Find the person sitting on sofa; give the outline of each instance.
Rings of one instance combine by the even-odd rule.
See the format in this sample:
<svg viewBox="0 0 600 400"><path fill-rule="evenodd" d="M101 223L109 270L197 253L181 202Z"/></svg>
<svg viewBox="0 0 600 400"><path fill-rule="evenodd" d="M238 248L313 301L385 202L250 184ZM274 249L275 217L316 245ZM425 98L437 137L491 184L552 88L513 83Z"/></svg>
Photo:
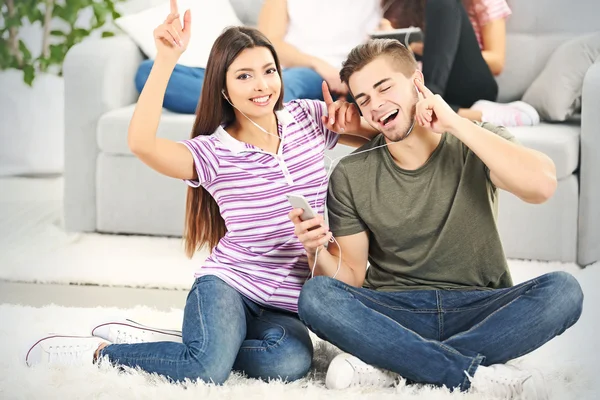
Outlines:
<svg viewBox="0 0 600 400"><path fill-rule="evenodd" d="M330 88L335 94L345 94L347 90L341 83L338 75L341 63L351 48L365 40L369 31L377 28L382 16L379 0L329 0L325 2L314 0L264 0L259 17L258 29L266 35L274 45L281 59L284 90L284 103L296 99L312 99L323 100L321 86L323 80L327 81ZM168 83L163 104L166 109L179 113L192 114L196 112L206 74L206 69L177 65L174 70ZM141 93L153 67L154 60L149 59L141 62L135 77L136 88ZM321 35L319 30L314 29L315 23L328 25L328 35Z"/></svg>
<svg viewBox="0 0 600 400"><path fill-rule="evenodd" d="M514 287L496 223L499 189L508 191L527 203L541 204L552 196L557 185L555 165L547 155L520 145L506 128L461 118L440 96L430 92L411 52L396 40L376 39L351 51L341 73L365 119L382 133L348 157L342 159L331 175L327 203L329 228L321 216L301 222L302 209L293 210L289 216L296 226L295 233L304 245L315 277L304 284L299 300L299 317L316 335L345 351L331 362L326 378L327 387L337 389L359 384L392 385L398 374L410 382L470 390L491 398L511 398L543 388L529 372L505 363L535 350L576 323L582 313L583 293L575 277L565 272L548 273Z"/></svg>
<svg viewBox="0 0 600 400"><path fill-rule="evenodd" d="M280 57L284 68L283 77L287 99L298 98L321 99L321 83L324 79L336 96L343 96L347 94L347 86L340 81L339 74L342 62L353 47L366 41L370 33L378 29L382 18L381 0L264 0L257 26L273 43Z"/></svg>
<svg viewBox="0 0 600 400"><path fill-rule="evenodd" d="M424 42L412 42L409 47L417 56L421 57L423 74L431 91L442 96L447 103L460 115L471 120L489 122L507 127L539 124L540 119L539 114L532 106L522 101L517 101L507 104L497 103L498 87L495 77L501 74L505 64L506 20L513 13L505 0L384 0L384 16L389 22L388 28L399 28L413 26L421 28L424 33Z"/></svg>
<svg viewBox="0 0 600 400"><path fill-rule="evenodd" d="M185 306L182 332L149 330L135 323L110 321L95 328L90 337L55 335L43 337L27 352L26 363L91 363L105 358L112 364L136 368L164 376L173 381L197 380L222 384L234 369L252 378L294 380L304 377L311 365L313 350L308 331L297 316L297 298L309 272L304 248L293 234L294 226L287 217L290 206L284 195L294 193L309 197L318 211L324 208L326 190L319 191L319 184L328 178L324 165L324 151L334 147L337 142L353 145L367 141L355 136L336 134L342 120L347 133L373 134L374 130L363 122L355 106L342 102L334 103L323 86L328 101L296 100L285 104L277 54L268 39L255 28L233 27L223 32L213 45L206 71L206 78L190 140L178 142L156 137L167 83L190 38L191 15L188 9L181 26L176 0L171 0L171 14L154 32L158 56L137 104L129 127L128 144L133 153L149 167L166 176L183 180L189 185L187 198L185 240L186 253L191 258L198 248L206 246L212 251L197 272ZM325 116L340 121L332 124Z"/></svg>

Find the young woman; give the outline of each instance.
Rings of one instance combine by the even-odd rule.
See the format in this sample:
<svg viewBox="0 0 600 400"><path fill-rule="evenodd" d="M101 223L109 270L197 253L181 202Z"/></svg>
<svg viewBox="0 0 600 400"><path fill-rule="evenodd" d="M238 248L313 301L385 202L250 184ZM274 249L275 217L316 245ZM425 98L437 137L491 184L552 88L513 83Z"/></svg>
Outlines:
<svg viewBox="0 0 600 400"><path fill-rule="evenodd" d="M223 383L234 369L254 378L294 380L305 376L311 364L313 350L307 329L297 318L297 301L301 287L310 273L304 248L294 235L294 226L286 215L292 209L285 196L292 193L304 195L319 214L323 209L326 190L318 190L327 176L324 166L324 150L334 147L339 137L332 129L362 133L361 119L355 107L343 102L333 103L327 95L329 109L324 102L299 100L284 104L278 58L271 43L257 30L239 27L228 28L213 44L191 139L176 143L156 136L167 82L190 38L191 16L188 9L181 25L176 0L171 0L171 15L154 31L158 55L147 83L139 99L130 125L128 139L130 149L142 161L160 173L188 182L185 238L188 257L204 244L213 250L196 276L186 302L182 332L151 330L136 324L110 323L97 327L90 338L55 335L41 338L26 354L26 364L64 362L95 362L103 358L116 365L134 367L178 381L186 379ZM339 140L348 144L364 143L364 139L345 135Z"/></svg>
<svg viewBox="0 0 600 400"><path fill-rule="evenodd" d="M415 55L421 58L423 75L433 93L441 95L444 99L459 115L473 120L484 121L506 126L533 125L539 123L539 116L533 107L521 101L505 104L496 103L498 88L495 78L504 69L506 40L506 20L512 13L505 0L384 0L385 17L390 21L389 26L396 28L415 26L420 27L424 33L425 42L413 42L410 46Z"/></svg>

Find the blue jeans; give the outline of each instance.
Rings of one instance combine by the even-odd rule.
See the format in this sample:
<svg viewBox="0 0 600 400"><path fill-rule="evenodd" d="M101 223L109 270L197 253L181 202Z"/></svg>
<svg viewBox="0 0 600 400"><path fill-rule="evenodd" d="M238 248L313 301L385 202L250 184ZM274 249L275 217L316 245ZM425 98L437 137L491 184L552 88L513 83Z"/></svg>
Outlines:
<svg viewBox="0 0 600 400"><path fill-rule="evenodd" d="M182 336L183 343L163 342L132 344L116 344L108 345L100 351L99 357L107 357L111 363L119 366L138 367L145 371L165 376L173 381L194 380L198 379L222 385L233 370L245 373L249 377L267 380L276 379L291 381L304 377L310 369L313 352L312 343L307 329L295 314L264 308L249 300L214 275L197 278L188 295L184 313Z"/></svg>
<svg viewBox="0 0 600 400"><path fill-rule="evenodd" d="M480 365L503 363L533 351L574 324L581 316L583 296L580 286L573 276L563 272L554 272L510 288L494 290L431 290L383 292L353 287L328 277L314 277L303 286L299 301L299 317L315 334L369 364L395 372L410 381L467 390L471 384L464 372L472 376Z"/></svg>
<svg viewBox="0 0 600 400"><path fill-rule="evenodd" d="M163 106L168 110L179 113L195 114L199 99L206 69L176 65L168 83L164 99ZM284 86L284 103L296 99L312 99L323 100L321 86L323 79L313 70L309 68L289 68L283 70L282 74ZM135 77L135 83L137 90L141 92L147 80L153 65L153 60L145 60L140 65Z"/></svg>

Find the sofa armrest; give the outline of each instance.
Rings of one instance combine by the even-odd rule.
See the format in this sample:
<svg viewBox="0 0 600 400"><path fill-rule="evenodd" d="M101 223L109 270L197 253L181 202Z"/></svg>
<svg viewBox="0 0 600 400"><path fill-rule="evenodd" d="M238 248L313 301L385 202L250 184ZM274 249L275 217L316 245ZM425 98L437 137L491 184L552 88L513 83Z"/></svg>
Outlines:
<svg viewBox="0 0 600 400"><path fill-rule="evenodd" d="M580 187L579 218L578 249L578 263L583 266L600 260L600 156L600 100L600 60L597 60L588 70L584 79L582 99L581 147L579 183Z"/></svg>
<svg viewBox="0 0 600 400"><path fill-rule="evenodd" d="M98 151L97 138L97 127L100 117L108 111L132 104L137 100L138 95L134 82L136 72L143 59L143 55L135 43L123 34L115 37L85 41L71 48L66 57L63 68L65 88L65 156L64 179L64 204L65 228L69 231L96 231L96 167Z"/></svg>

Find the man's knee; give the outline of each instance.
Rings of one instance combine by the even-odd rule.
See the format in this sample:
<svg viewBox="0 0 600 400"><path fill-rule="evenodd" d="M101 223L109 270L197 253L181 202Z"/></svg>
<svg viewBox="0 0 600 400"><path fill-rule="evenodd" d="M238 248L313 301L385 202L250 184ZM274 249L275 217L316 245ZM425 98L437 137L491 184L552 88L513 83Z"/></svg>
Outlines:
<svg viewBox="0 0 600 400"><path fill-rule="evenodd" d="M566 272L554 272L550 274L553 283L558 293L562 293L564 300L562 304L564 308L564 312L578 319L583 309L583 291L580 284L574 276Z"/></svg>
<svg viewBox="0 0 600 400"><path fill-rule="evenodd" d="M564 315L567 319L572 321L570 325L574 324L579 318L582 312L584 295L579 283L574 276L566 272L559 271L547 274L546 278L551 288L552 292L559 294L558 300L554 307L552 307L553 311Z"/></svg>
<svg viewBox="0 0 600 400"><path fill-rule="evenodd" d="M310 321L319 315L319 313L323 312L326 305L330 303L328 299L336 288L334 283L338 282L332 278L323 276L317 276L307 281L304 285L299 296L298 307L298 313L301 320L306 324L310 324Z"/></svg>

